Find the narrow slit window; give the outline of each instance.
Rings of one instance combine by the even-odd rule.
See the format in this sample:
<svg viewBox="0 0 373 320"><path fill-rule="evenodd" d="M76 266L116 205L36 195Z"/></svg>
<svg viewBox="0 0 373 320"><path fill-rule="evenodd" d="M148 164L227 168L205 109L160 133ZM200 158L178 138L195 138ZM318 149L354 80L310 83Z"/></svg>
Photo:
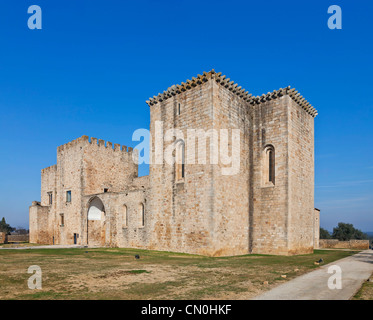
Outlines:
<svg viewBox="0 0 373 320"><path fill-rule="evenodd" d="M273 182L273 152L274 151L270 150L268 155L269 161L269 169L268 167L269 173L268 171L269 181L272 182Z"/></svg>
<svg viewBox="0 0 373 320"><path fill-rule="evenodd" d="M48 199L49 205L52 205L53 203L53 193L52 192L48 192Z"/></svg>
<svg viewBox="0 0 373 320"><path fill-rule="evenodd" d="M142 205L142 226L146 225L145 224L145 208L143 203Z"/></svg>
<svg viewBox="0 0 373 320"><path fill-rule="evenodd" d="M144 227L145 225L145 207L143 203L141 203L140 206L141 222L141 227Z"/></svg>
<svg viewBox="0 0 373 320"><path fill-rule="evenodd" d="M264 148L263 152L262 173L262 183L264 187L274 186L275 184L275 150L273 146L269 145Z"/></svg>
<svg viewBox="0 0 373 320"><path fill-rule="evenodd" d="M71 191L67 191L66 194L66 202L71 202Z"/></svg>
<svg viewBox="0 0 373 320"><path fill-rule="evenodd" d="M178 103L178 115L182 114L181 113L181 105L182 104Z"/></svg>
<svg viewBox="0 0 373 320"><path fill-rule="evenodd" d="M127 211L127 207L125 204L123 207L123 227L127 227L128 225L128 218Z"/></svg>
<svg viewBox="0 0 373 320"><path fill-rule="evenodd" d="M176 159L175 171L176 181L179 181L184 179L185 177L185 145L183 141L179 141L176 148Z"/></svg>

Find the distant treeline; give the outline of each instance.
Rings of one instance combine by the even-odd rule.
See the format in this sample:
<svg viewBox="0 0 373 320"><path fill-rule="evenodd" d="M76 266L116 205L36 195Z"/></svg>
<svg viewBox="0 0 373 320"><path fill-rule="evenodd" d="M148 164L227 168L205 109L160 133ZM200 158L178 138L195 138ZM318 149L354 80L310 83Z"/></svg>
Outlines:
<svg viewBox="0 0 373 320"><path fill-rule="evenodd" d="M333 232L331 233L325 229L321 228L320 229L320 239L336 239L340 241L348 241L353 239L358 240L366 240L370 239L372 243L373 238L373 234L371 233L367 234L358 229L354 228L355 227L351 224L339 222L337 227L333 228Z"/></svg>
<svg viewBox="0 0 373 320"><path fill-rule="evenodd" d="M0 232L3 232L10 236L11 233L20 234L28 234L29 230L27 230L21 227L16 227L18 228L12 227L7 223L5 219L4 216L0 222Z"/></svg>

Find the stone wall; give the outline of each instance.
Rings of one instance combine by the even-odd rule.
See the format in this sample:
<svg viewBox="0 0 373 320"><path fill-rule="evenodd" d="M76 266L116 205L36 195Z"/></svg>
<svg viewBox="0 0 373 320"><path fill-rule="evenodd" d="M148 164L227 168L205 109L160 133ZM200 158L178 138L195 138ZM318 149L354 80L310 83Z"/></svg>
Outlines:
<svg viewBox="0 0 373 320"><path fill-rule="evenodd" d="M149 247L159 249L204 254L213 254L213 231L214 225L213 217L214 189L212 183L213 167L209 164L200 164L197 160L195 165L185 165L185 179L176 182L175 166L163 162L150 164L150 197L149 202L151 215L149 220L152 237ZM187 129L202 129L206 131L213 128L213 107L212 103L213 83L209 81L200 84L190 90L185 91L173 97L150 107L151 114L150 129L152 136L153 155L155 151L156 145L157 124L163 125L163 134L169 129L176 128L182 131L185 139L187 135ZM160 148L163 154L172 141L164 143ZM186 162L191 162L186 149ZM206 162L209 163L209 151L206 155ZM177 113L180 103L180 114Z"/></svg>
<svg viewBox="0 0 373 320"><path fill-rule="evenodd" d="M73 244L75 240L80 244L87 244L87 201L92 197L84 198L85 196L103 193L116 193L126 190L136 178L138 173L137 165L132 158L137 156L133 149L92 138L90 142L88 136L83 136L57 148L57 165L46 168L41 171L41 203L34 202L30 209L30 242L56 244ZM67 192L71 192L71 201L67 201ZM51 202L49 194L53 194Z"/></svg>
<svg viewBox="0 0 373 320"><path fill-rule="evenodd" d="M240 254L251 252L257 253L286 254L309 253L313 251L314 239L313 177L314 173L313 138L313 117L287 94L274 99L259 100L253 105L230 89L217 83L214 74L207 74L205 82L196 83L186 90L166 99L162 98L156 103L151 104L151 130L154 147L156 132L156 121L162 122L164 131L173 128L180 130L185 138L189 129L208 131L212 129L240 130L240 168L237 174L229 176L222 176L222 163L211 164L208 145L207 150L206 165L186 165L184 182L175 181L175 167L167 165L151 165L150 170L151 192L151 203L157 238L154 243L173 250L185 250L189 252L215 255ZM275 153L275 182L264 181L265 172L264 151L270 145ZM188 163L188 141L186 149Z"/></svg>
<svg viewBox="0 0 373 320"><path fill-rule="evenodd" d="M252 229L253 253L284 254L312 253L314 245L314 191L313 122L313 118L289 96L284 96L255 105L253 137L253 203L253 225ZM274 163L273 178L270 182L265 171L269 171L268 159L265 154L270 149L274 155Z"/></svg>
<svg viewBox="0 0 373 320"><path fill-rule="evenodd" d="M320 210L316 208L314 210L314 249L318 249L319 247L320 229Z"/></svg>
<svg viewBox="0 0 373 320"><path fill-rule="evenodd" d="M277 99L254 105L253 152L252 164L253 168L252 176L253 192L252 221L252 253L277 254L288 254L288 233L289 197L288 193L289 185L289 153L288 102L287 97L284 96ZM264 160L267 146L273 148L275 161L275 169L274 180L272 183L263 177L267 176L263 173L268 170L268 164Z"/></svg>
<svg viewBox="0 0 373 320"><path fill-rule="evenodd" d="M186 155L185 178L177 182L175 165L163 164L150 164L150 205L153 239L150 245L154 248L210 255L226 255L245 254L249 252L249 206L250 134L251 130L250 107L248 103L226 88L218 84L210 75L207 81L199 83L192 88L164 101L151 106L151 132L155 151L157 123L162 123L164 131L174 128L179 129L186 143ZM222 162L220 149L222 145L220 129L227 130L229 142L225 146L230 156L232 152L232 129L239 129L240 144L235 151L239 156L238 171L231 175L225 175L223 169L231 168L232 164L228 165ZM217 145L210 146L212 129L217 133ZM219 154L217 163L211 159L211 147ZM205 159L198 158L199 147L205 150ZM190 130L194 131L198 137L192 142L190 139ZM162 150L166 151L170 143L162 145ZM193 148L195 152L189 152Z"/></svg>
<svg viewBox="0 0 373 320"><path fill-rule="evenodd" d="M29 209L29 243L48 244L53 244L53 227L51 223L51 218L48 206L42 206L40 202L34 201Z"/></svg>
<svg viewBox="0 0 373 320"><path fill-rule="evenodd" d="M312 253L314 246L314 147L314 119L289 96L285 96L285 100L288 107L288 141L289 145L288 154L288 163L287 168L289 177L288 194L289 215L288 220L288 245L290 254L303 253Z"/></svg>
<svg viewBox="0 0 373 320"><path fill-rule="evenodd" d="M7 243L7 237L6 233L2 232L0 232L0 244Z"/></svg>
<svg viewBox="0 0 373 320"><path fill-rule="evenodd" d="M253 113L250 104L239 96L227 88L212 80L213 96L212 102L213 108L213 127L218 135L218 144L215 149L219 151L218 163L212 167L212 183L213 197L211 222L214 251L213 255L233 255L246 254L250 252L249 233L249 225L250 201L252 193L252 187L250 179L250 171L252 168L251 156L252 144ZM239 144L233 140L234 130L239 133ZM228 141L224 141L222 136L225 130L228 135ZM238 162L233 157L236 153L239 157ZM229 159L223 159L224 156ZM228 164L224 163L228 160Z"/></svg>
<svg viewBox="0 0 373 320"><path fill-rule="evenodd" d="M334 239L320 239L319 241L319 245L320 249L326 248L341 249L355 249L364 250L369 249L369 240L359 240L341 241Z"/></svg>
<svg viewBox="0 0 373 320"><path fill-rule="evenodd" d="M29 234L22 234L20 235L8 235L8 242L29 242Z"/></svg>
<svg viewBox="0 0 373 320"><path fill-rule="evenodd" d="M142 185L138 188L129 186L124 192L114 193L110 192L92 195L84 196L82 202L86 204L82 212L88 212L91 203L96 199L102 202L103 206L103 212L101 220L97 221L90 221L83 227L83 233L88 234L88 240L85 236L84 244L93 245L97 245L113 247L123 247L144 248L148 247L149 239L152 235L149 225L148 220L151 216L149 211L147 198L148 194L148 176L136 178L136 183ZM144 226L142 223L142 210L141 205L144 205L145 220Z"/></svg>

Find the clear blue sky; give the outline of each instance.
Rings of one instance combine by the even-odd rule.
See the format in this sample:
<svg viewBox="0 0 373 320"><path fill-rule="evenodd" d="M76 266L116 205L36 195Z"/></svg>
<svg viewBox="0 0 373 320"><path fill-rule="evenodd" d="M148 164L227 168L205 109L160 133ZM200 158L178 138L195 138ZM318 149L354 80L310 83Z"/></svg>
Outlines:
<svg viewBox="0 0 373 320"><path fill-rule="evenodd" d="M373 231L373 102L372 85L373 65L372 61L373 41L373 1L314 0L310 1L254 1L150 0L122 1L2 0L0 8L0 106L1 110L0 127L0 187L1 215L12 225L28 227L28 207L33 200L40 200L40 169L56 163L56 147L82 135L87 135L130 146L137 145L131 139L134 129L149 127L149 107L144 102L151 96L202 72L212 69L225 74L256 96L289 85L298 89L305 98L318 109L319 113L315 120L315 206L321 209L321 226L331 231L340 221L351 223L364 231ZM342 30L331 30L327 28L328 6L336 4L342 7ZM36 4L42 8L42 30L29 30L27 7ZM145 173L147 168L142 167L139 173Z"/></svg>

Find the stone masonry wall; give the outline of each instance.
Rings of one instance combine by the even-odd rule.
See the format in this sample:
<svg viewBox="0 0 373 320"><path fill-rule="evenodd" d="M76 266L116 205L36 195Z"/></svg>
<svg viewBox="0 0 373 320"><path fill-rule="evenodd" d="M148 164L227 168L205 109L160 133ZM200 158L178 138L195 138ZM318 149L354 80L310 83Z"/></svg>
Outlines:
<svg viewBox="0 0 373 320"><path fill-rule="evenodd" d="M252 116L251 107L248 103L226 88L213 81L213 125L219 135L217 150L219 151L219 161L217 165L213 165L213 190L214 194L213 203L213 214L211 218L214 255L236 255L249 253L249 200L251 193L250 186L250 170L253 163L250 163L251 149ZM231 156L235 147L234 153L239 155L239 169L236 173L234 169L237 164L224 165L222 156ZM240 133L239 140L239 146L236 141L233 145L232 136L233 131L238 129ZM227 130L228 134L228 144L225 144L221 137L222 130ZM232 168L231 174L225 175L222 169ZM226 148L228 152L223 151Z"/></svg>
<svg viewBox="0 0 373 320"><path fill-rule="evenodd" d="M51 208L55 209L56 207L56 194L57 188L56 190L57 176L57 165L54 165L47 168L41 170L41 205L44 206L50 206L48 193L52 193L52 203Z"/></svg>
<svg viewBox="0 0 373 320"><path fill-rule="evenodd" d="M334 239L320 239L319 241L319 245L320 249L327 248L340 249L344 248L345 249L353 249L364 250L369 249L369 240L359 240L341 241Z"/></svg>
<svg viewBox="0 0 373 320"><path fill-rule="evenodd" d="M83 182L83 154L87 143L82 137L73 141L58 147L57 152L57 205L56 210L54 213L54 231L56 244L74 244L74 233L79 234L81 240L82 217L81 208L82 204ZM67 192L71 191L71 201L67 202ZM61 217L63 214L63 222Z"/></svg>
<svg viewBox="0 0 373 320"><path fill-rule="evenodd" d="M104 188L109 192L119 192L124 190L138 174L138 169L132 158L132 148L128 148L124 145L121 150L120 144L114 144L114 149L111 142L106 142L100 139L97 145L97 139L93 138L91 139L91 143L88 143L88 138L86 135L84 138L86 142L83 155L83 164L84 182L83 191L84 195L94 194L104 192Z"/></svg>
<svg viewBox="0 0 373 320"><path fill-rule="evenodd" d="M152 235L148 222L149 214L147 197L148 193L148 176L135 178L136 184L142 185L138 188L132 185L128 186L125 191L118 193L110 192L86 196L84 196L83 201L86 205L83 211L88 212L90 202L95 198L101 199L105 211L103 220L104 230L104 239L105 241L103 245L112 247L116 246L121 247L146 248L149 242L148 238ZM141 203L145 205L145 223L143 227L142 223L142 212L140 208ZM101 230L98 230L97 237L101 237ZM88 244L92 244L92 239L89 239ZM90 237L92 235L91 230L89 230ZM95 243L102 241L96 239Z"/></svg>
<svg viewBox="0 0 373 320"><path fill-rule="evenodd" d="M107 142L93 138L89 141L86 135L57 148L57 164L42 170L41 179L41 204L34 204L30 208L30 241L38 243L74 244L74 234L77 235L77 244L84 244L87 240L87 199L83 199L84 195L95 194L102 192L119 192L129 187L137 176L137 164L132 160L133 150L129 148ZM67 191L71 191L71 202L67 202ZM53 193L52 204L49 203L49 192Z"/></svg>
<svg viewBox="0 0 373 320"><path fill-rule="evenodd" d="M320 210L315 208L314 211L314 249L318 249L319 247L320 229Z"/></svg>
<svg viewBox="0 0 373 320"><path fill-rule="evenodd" d="M7 238L6 233L2 232L0 232L0 244L7 243Z"/></svg>
<svg viewBox="0 0 373 320"><path fill-rule="evenodd" d="M252 253L273 254L288 254L288 214L289 210L288 197L289 180L288 145L288 102L285 95L283 97L256 105L254 107L253 150L252 170L251 182L253 186L252 224L251 229ZM268 165L264 160L266 148L270 146L274 148L275 168L274 183L265 181L264 176L265 170L268 170Z"/></svg>
<svg viewBox="0 0 373 320"><path fill-rule="evenodd" d="M28 242L29 240L29 234L20 234L18 235L9 235L8 238L8 242Z"/></svg>
<svg viewBox="0 0 373 320"><path fill-rule="evenodd" d="M289 131L288 136L288 142L289 148L288 152L289 188L289 196L288 238L289 254L306 253L312 253L314 246L314 119L310 115L288 96L286 96L285 100L288 106Z"/></svg>
<svg viewBox="0 0 373 320"><path fill-rule="evenodd" d="M136 178L138 174L138 167L133 158L134 156L136 160L136 154L132 148L122 147L118 144L114 144L100 140L93 138L88 143L88 137L83 137L85 141L82 170L83 171L82 180L82 196L96 195L101 194L105 199L112 194L114 200L119 195L115 195L128 189ZM109 246L113 246L117 244L117 232L115 224L117 210L115 207L115 201L106 201L105 206L106 211L104 228L106 228L105 243ZM87 243L87 198L84 198L81 205L82 207L81 223L82 235L80 239L82 243Z"/></svg>
<svg viewBox="0 0 373 320"><path fill-rule="evenodd" d="M49 207L45 206L41 206L40 202L34 201L29 209L29 229L30 235L29 242L32 243L47 244L51 244L53 240L53 228L50 222Z"/></svg>
<svg viewBox="0 0 373 320"><path fill-rule="evenodd" d="M212 176L213 170L212 165L200 164L197 160L195 165L185 165L185 179L175 182L175 166L166 163L150 165L150 207L151 215L150 226L153 236L149 247L161 250L168 250L204 254L213 254L212 244L213 234L213 206L214 192ZM155 104L150 108L151 114L150 130L152 137L153 153L155 147L156 121L163 121L164 134L168 129L177 128L183 132L185 140L187 136L187 129L202 129L206 131L213 128L212 81L199 84L194 88L181 93L160 103ZM186 148L186 162L190 164L191 160L188 155L188 142ZM166 141L162 147L163 153L171 143ZM179 116L177 111L179 102L181 111ZM209 152L206 157L209 163Z"/></svg>

